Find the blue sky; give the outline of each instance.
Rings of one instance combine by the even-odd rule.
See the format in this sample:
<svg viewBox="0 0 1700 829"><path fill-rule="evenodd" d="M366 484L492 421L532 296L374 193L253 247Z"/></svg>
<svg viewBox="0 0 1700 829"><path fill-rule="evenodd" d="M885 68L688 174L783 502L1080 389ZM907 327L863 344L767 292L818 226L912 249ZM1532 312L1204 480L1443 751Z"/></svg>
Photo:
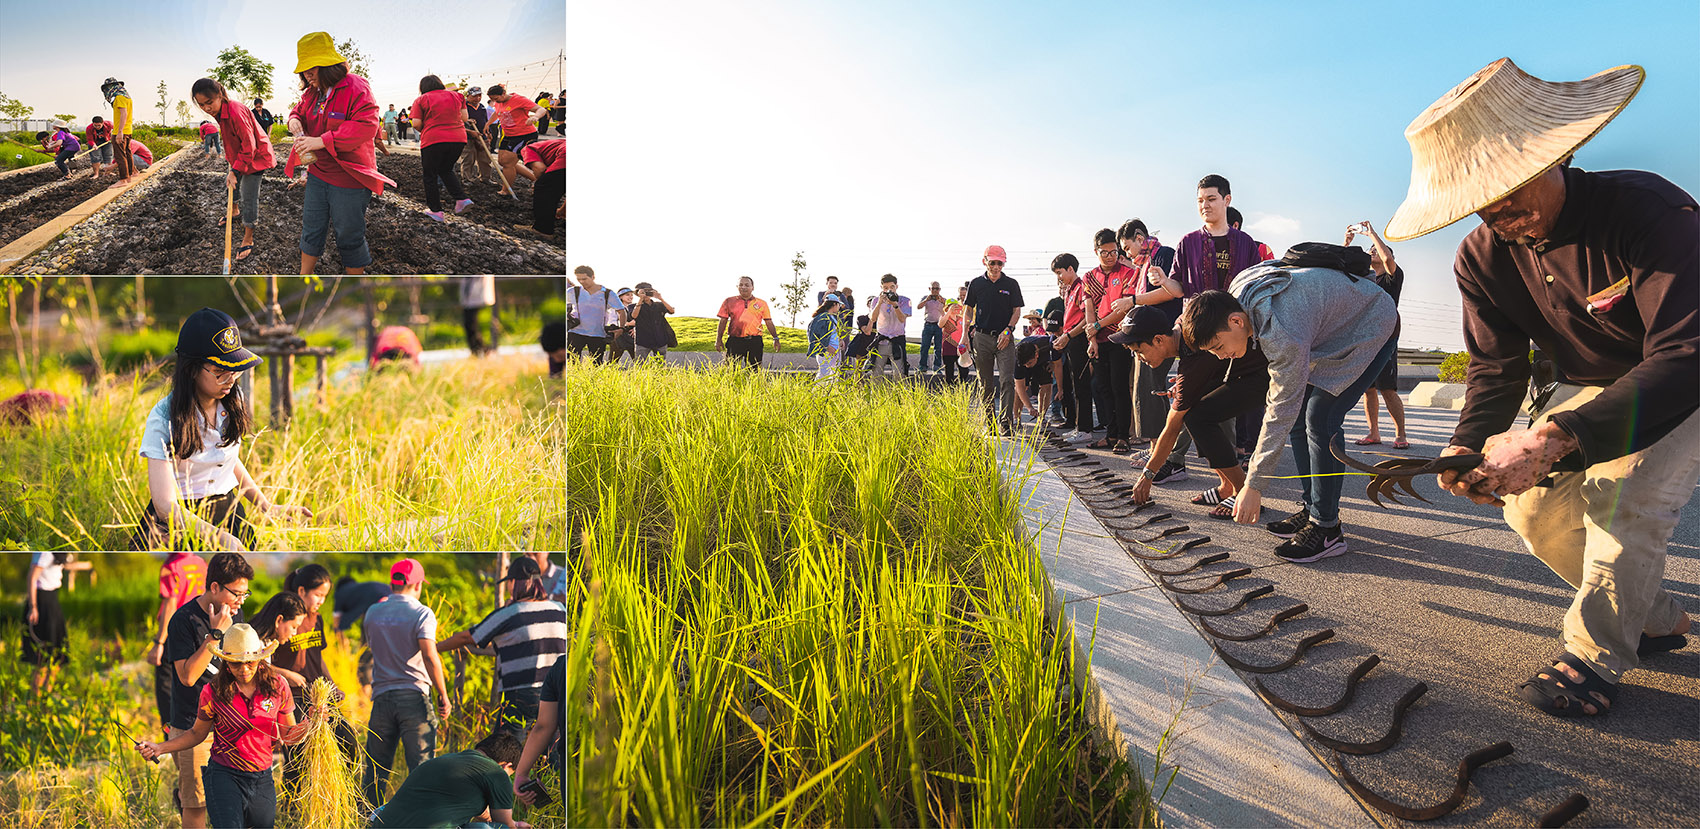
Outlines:
<svg viewBox="0 0 1700 829"><path fill-rule="evenodd" d="M1253 234L1279 251L1300 240L1339 241L1347 224L1367 218L1381 228L1407 192L1410 158L1402 130L1429 102L1500 56L1547 80L1576 80L1620 64L1641 64L1649 75L1634 103L1577 155L1581 168L1647 168L1700 193L1700 64L1691 40L1700 23L1697 3L1238 3L1191 4L810 2L646 3L569 0L567 8L569 100L568 263L593 265L609 287L654 281L684 314L708 315L747 273L765 298L778 295L794 250L806 250L816 286L834 273L865 297L883 272L895 273L910 296L936 278L949 289L976 274L984 245L1004 244L1030 301L1054 294L1049 258L1067 250L1087 261L1092 231L1140 216L1169 243L1198 226L1194 184L1207 172L1226 175ZM1404 345L1462 348L1451 255L1474 218L1394 248L1406 272Z"/></svg>
<svg viewBox="0 0 1700 829"><path fill-rule="evenodd" d="M76 0L23 3L8 0L0 33L0 91L35 108L34 118L50 118L53 113L73 113L83 125L95 114L111 115L98 88L109 75L124 80L136 103L138 121L158 122L156 85L163 79L168 84L168 123L176 124L175 102L188 101L196 124L205 116L193 108L189 87L212 66L219 51L238 44L274 67L274 94L266 106L279 114L295 98L298 83L294 76L297 39L310 32L326 31L339 41L351 37L371 61L371 83L382 107L406 107L418 94L418 81L424 74L471 74L470 83L485 86L505 78L527 97L542 89L560 91L564 70L557 58L563 46L564 8L560 0L342 0L327 6L236 0L152 0L146 3Z"/></svg>

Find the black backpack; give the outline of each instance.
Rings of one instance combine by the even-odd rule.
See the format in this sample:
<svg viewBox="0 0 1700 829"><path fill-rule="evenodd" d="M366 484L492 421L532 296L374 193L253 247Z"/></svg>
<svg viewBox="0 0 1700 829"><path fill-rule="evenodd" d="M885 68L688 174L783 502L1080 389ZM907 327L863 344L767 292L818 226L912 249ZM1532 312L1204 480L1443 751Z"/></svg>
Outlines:
<svg viewBox="0 0 1700 829"><path fill-rule="evenodd" d="M1290 247L1279 261L1280 265L1287 268L1310 267L1326 268L1343 272L1355 281L1371 275L1370 254L1365 250L1355 246L1347 246L1318 242L1301 242Z"/></svg>

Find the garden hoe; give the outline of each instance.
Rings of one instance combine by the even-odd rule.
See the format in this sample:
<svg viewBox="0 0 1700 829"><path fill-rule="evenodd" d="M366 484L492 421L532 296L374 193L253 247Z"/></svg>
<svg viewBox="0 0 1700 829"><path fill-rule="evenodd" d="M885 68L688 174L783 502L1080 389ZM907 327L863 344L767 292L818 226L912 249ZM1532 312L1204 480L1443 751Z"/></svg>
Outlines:
<svg viewBox="0 0 1700 829"><path fill-rule="evenodd" d="M235 222L229 218L233 202L234 188L227 186L227 202L224 214L226 218L224 224L226 228L224 246L223 275L230 275L232 262L231 255L232 228Z"/></svg>

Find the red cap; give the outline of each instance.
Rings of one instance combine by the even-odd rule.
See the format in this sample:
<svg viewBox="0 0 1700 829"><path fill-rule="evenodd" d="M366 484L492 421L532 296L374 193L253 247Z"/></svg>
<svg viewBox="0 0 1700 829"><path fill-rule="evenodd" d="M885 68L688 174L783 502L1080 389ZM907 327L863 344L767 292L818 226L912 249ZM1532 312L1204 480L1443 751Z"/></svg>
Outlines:
<svg viewBox="0 0 1700 829"><path fill-rule="evenodd" d="M997 261L1007 263L1008 258L1004 248L997 245L990 245L985 250L983 256L983 261Z"/></svg>
<svg viewBox="0 0 1700 829"><path fill-rule="evenodd" d="M390 577L392 587L401 587L414 585L427 582L424 576L424 569L421 563L414 559L408 558L397 561L391 568Z"/></svg>

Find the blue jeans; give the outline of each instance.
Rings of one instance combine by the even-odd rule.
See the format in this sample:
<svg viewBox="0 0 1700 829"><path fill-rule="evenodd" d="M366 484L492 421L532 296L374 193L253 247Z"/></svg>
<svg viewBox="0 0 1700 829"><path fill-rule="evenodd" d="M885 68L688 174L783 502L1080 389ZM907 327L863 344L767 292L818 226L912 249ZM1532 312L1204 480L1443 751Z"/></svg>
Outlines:
<svg viewBox="0 0 1700 829"><path fill-rule="evenodd" d="M335 226L338 249L344 268L364 268L371 263L372 257L366 243L364 214L373 193L363 187L347 188L329 184L309 172L304 195L300 249L303 254L316 257L323 254L327 227Z"/></svg>
<svg viewBox="0 0 1700 829"><path fill-rule="evenodd" d="M929 322L924 323L920 343L919 370L923 372L929 370L928 355L930 347L934 361L931 367L935 370L942 370L944 363L942 352L942 328L938 323Z"/></svg>
<svg viewBox="0 0 1700 829"><path fill-rule="evenodd" d="M201 769L205 791L208 826L212 829L271 829L275 823L277 808L277 799L273 775L270 769L253 772L234 769L212 760Z"/></svg>
<svg viewBox="0 0 1700 829"><path fill-rule="evenodd" d="M1331 442L1341 437L1343 420L1353 410L1395 352L1396 341L1390 339L1372 360L1361 376L1352 382L1338 397L1314 386L1307 386L1302 412L1290 433L1292 450L1303 489L1303 502L1313 523L1323 527L1339 525L1339 506L1344 480L1340 473L1345 471L1344 464L1334 457L1329 447ZM1315 478L1307 477L1313 474L1323 475Z"/></svg>
<svg viewBox="0 0 1700 829"><path fill-rule="evenodd" d="M401 744L410 771L434 756L436 744L436 720L425 694L413 689L400 689L379 694L373 701L366 744L367 761L363 769L363 790L368 803L383 803L380 795L386 788L397 745Z"/></svg>

